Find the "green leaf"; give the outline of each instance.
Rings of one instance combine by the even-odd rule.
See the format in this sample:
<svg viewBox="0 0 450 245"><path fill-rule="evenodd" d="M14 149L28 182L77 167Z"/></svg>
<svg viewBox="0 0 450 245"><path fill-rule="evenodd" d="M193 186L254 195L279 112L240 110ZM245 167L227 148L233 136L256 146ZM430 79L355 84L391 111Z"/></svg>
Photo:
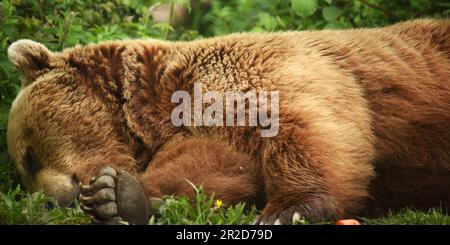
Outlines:
<svg viewBox="0 0 450 245"><path fill-rule="evenodd" d="M336 20L339 15L340 15L341 11L338 7L334 6L326 6L328 7L324 7L322 11L322 14L325 20L330 21Z"/></svg>
<svg viewBox="0 0 450 245"><path fill-rule="evenodd" d="M278 22L277 18L272 16L267 13L262 13L260 16L260 23L264 28L266 30L273 30L277 27L278 23Z"/></svg>
<svg viewBox="0 0 450 245"><path fill-rule="evenodd" d="M293 8L294 12L301 16L306 17L313 15L317 10L318 6L318 0L291 0L292 10Z"/></svg>
<svg viewBox="0 0 450 245"><path fill-rule="evenodd" d="M333 29L337 30L340 29L344 29L348 27L349 26L345 23L341 21L333 21L324 26L324 29Z"/></svg>
<svg viewBox="0 0 450 245"><path fill-rule="evenodd" d="M170 24L163 22L159 23L157 23L152 25L152 27L158 29L162 31L174 31L174 29Z"/></svg>

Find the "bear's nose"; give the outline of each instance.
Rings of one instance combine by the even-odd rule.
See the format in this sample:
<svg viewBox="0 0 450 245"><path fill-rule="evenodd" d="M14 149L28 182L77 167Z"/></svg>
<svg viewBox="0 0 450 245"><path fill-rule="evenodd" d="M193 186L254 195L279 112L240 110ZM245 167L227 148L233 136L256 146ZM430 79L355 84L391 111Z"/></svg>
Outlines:
<svg viewBox="0 0 450 245"><path fill-rule="evenodd" d="M71 178L70 185L70 187L66 188L65 192L63 195L59 195L57 199L57 202L59 206L66 207L73 207L74 205L74 201L78 198L79 192L79 188L78 179L74 174Z"/></svg>

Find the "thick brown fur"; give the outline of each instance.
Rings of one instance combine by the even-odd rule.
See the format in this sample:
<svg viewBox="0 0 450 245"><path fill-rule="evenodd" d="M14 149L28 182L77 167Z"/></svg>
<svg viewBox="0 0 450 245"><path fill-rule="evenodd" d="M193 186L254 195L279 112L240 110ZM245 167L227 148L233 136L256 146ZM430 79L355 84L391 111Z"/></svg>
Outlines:
<svg viewBox="0 0 450 245"><path fill-rule="evenodd" d="M437 204L424 203L422 197L439 187L446 202L449 196L450 179L450 24L448 20L417 20L382 28L335 31L318 31L253 34L238 34L190 42L135 41L114 41L67 49L60 53L53 53L31 41L20 41L12 45L9 51L10 59L24 74L24 86L12 107L8 135L9 149L26 186L32 190L41 189L63 200L67 199L55 185L63 185L72 177L85 182L102 166L109 165L128 171L139 178L148 196L193 195L193 191L186 179L198 185L203 183L207 192L212 193L230 203L242 201L254 202L265 207L262 214L262 223L272 223L277 219L287 224L295 212L312 220L325 220L359 214L373 198L377 207L409 205L422 202L424 207ZM170 116L175 104L170 101L172 93L179 90L192 91L194 82L203 82L205 91L274 91L280 91L280 127L278 135L272 138L260 138L260 127L173 127ZM42 167L32 174L23 165L28 145L32 148ZM393 203L391 197L397 195L407 198Z"/></svg>

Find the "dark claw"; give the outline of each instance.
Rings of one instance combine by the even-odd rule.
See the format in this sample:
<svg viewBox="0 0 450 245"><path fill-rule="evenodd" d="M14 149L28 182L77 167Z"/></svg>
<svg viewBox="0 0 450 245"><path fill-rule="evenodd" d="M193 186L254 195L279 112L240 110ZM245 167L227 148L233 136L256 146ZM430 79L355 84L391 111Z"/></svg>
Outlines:
<svg viewBox="0 0 450 245"><path fill-rule="evenodd" d="M88 211L92 210L92 207L86 205L82 203L80 205L81 210L82 209Z"/></svg>

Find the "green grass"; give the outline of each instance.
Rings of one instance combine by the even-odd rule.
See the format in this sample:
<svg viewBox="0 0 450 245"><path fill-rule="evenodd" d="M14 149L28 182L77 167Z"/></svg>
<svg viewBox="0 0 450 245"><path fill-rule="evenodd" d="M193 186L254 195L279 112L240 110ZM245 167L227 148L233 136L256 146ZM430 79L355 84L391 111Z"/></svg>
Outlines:
<svg viewBox="0 0 450 245"><path fill-rule="evenodd" d="M56 206L54 201L46 197L41 192L30 194L23 191L18 186L16 189L8 191L7 193L0 193L0 224L28 224L32 225L47 224L90 224L90 219L85 215L84 215L78 204L73 208L63 208ZM55 206L51 208L48 206Z"/></svg>
<svg viewBox="0 0 450 245"><path fill-rule="evenodd" d="M149 224L175 224L192 225L197 224L220 225L236 225L251 224L255 218L257 213L255 207L248 207L243 203L233 206L223 205L221 200L214 199L214 195L210 196L205 195L202 187L197 188L193 186L196 192L195 200L191 203L186 197L169 197L165 199L165 203L159 207L157 214L152 217Z"/></svg>
<svg viewBox="0 0 450 245"><path fill-rule="evenodd" d="M148 8L162 1L154 0L117 0L107 1L85 0L1 0L0 5L0 200L0 224L85 224L90 221L78 209L46 208L51 201L40 193L30 194L19 188L14 166L7 152L6 133L9 108L20 87L19 74L8 60L6 50L11 43L22 38L32 39L42 43L54 51L80 44L116 39L147 38L155 38L173 40L188 40L237 32L249 32L318 29L334 29L382 26L408 19L423 17L448 17L450 13L450 5L447 0L419 0L403 1L381 0L352 1L344 0L283 0L277 1L255 0L215 0L210 4L200 4L189 6L192 1L199 4L200 0L165 0L161 2L172 4L178 3L188 7L191 11L185 25L177 26L152 22ZM151 221L152 224L249 224L257 214L256 209L242 205L216 207L214 197L206 197L199 188L194 204L181 197L168 197L158 213ZM437 209L426 212L420 212L409 209L386 217L372 220L365 220L369 224L449 224L448 217Z"/></svg>
<svg viewBox="0 0 450 245"><path fill-rule="evenodd" d="M374 219L363 219L364 222L369 225L450 225L450 216L446 215L440 208L436 208L428 211L427 212L410 209L406 209L402 211L395 213L391 213L385 217Z"/></svg>

